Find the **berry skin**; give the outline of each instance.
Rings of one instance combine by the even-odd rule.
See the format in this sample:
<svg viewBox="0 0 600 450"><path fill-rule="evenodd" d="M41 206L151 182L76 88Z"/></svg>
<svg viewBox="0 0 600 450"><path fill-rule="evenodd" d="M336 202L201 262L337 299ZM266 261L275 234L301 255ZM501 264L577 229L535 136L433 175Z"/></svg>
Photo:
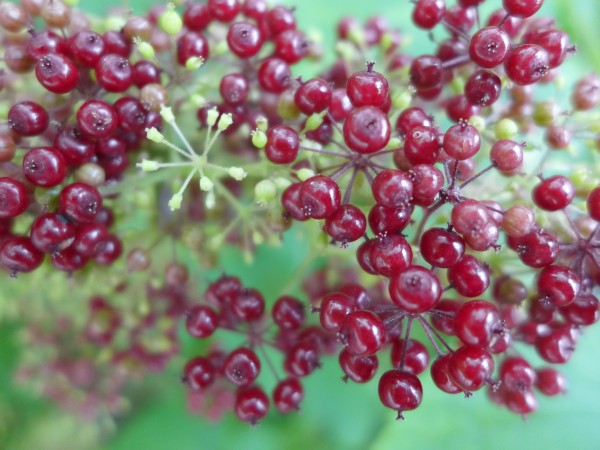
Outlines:
<svg viewBox="0 0 600 450"><path fill-rule="evenodd" d="M501 79L491 71L484 70L480 70L473 73L469 78L465 86L465 95L470 104L483 107L492 105L497 101L501 93Z"/></svg>
<svg viewBox="0 0 600 450"><path fill-rule="evenodd" d="M414 339L409 339L405 346L405 339L400 339L393 342L391 354L392 367L417 375L421 374L427 367L429 363L429 354L426 347L420 342ZM402 356L404 353L404 359L402 362Z"/></svg>
<svg viewBox="0 0 600 450"><path fill-rule="evenodd" d="M447 354L440 356L431 364L430 371L431 377L435 385L444 392L451 394L456 394L464 391L463 389L456 384L450 374L448 365L452 354L448 353Z"/></svg>
<svg viewBox="0 0 600 450"><path fill-rule="evenodd" d="M24 212L29 207L29 196L25 185L18 181L8 177L2 177L0 180L0 219L4 219L16 217Z"/></svg>
<svg viewBox="0 0 600 450"><path fill-rule="evenodd" d="M263 42L259 29L251 23L247 22L236 22L230 26L227 36L227 42L230 50L238 57L244 59L254 56L259 52L262 46Z"/></svg>
<svg viewBox="0 0 600 450"><path fill-rule="evenodd" d="M270 403L267 394L260 388L256 386L242 387L237 393L234 409L239 420L255 425L260 420L266 416L269 410Z"/></svg>
<svg viewBox="0 0 600 450"><path fill-rule="evenodd" d="M73 224L68 221L65 217L55 213L48 213L37 217L32 224L30 230L30 239L33 245L40 251L46 253L52 253L70 245L75 232L75 228Z"/></svg>
<svg viewBox="0 0 600 450"><path fill-rule="evenodd" d="M429 264L437 267L446 268L453 267L462 257L465 251L465 244L461 237L457 234L440 228L431 228L421 235L420 245L421 255Z"/></svg>
<svg viewBox="0 0 600 450"><path fill-rule="evenodd" d="M109 92L124 92L133 84L133 70L128 60L120 55L112 54L102 56L95 66L96 77L100 86Z"/></svg>
<svg viewBox="0 0 600 450"><path fill-rule="evenodd" d="M344 293L339 292L335 292L326 295L321 302L319 314L321 326L326 330L335 332L339 331L347 315L355 310L355 305L353 299Z"/></svg>
<svg viewBox="0 0 600 450"><path fill-rule="evenodd" d="M378 238L371 246L369 253L369 260L375 272L386 277L390 277L402 270L408 267L411 263L413 258L411 247L406 239L398 235L390 234Z"/></svg>
<svg viewBox="0 0 600 450"><path fill-rule="evenodd" d="M502 2L504 10L511 16L523 19L531 16L535 14L541 7L543 3L543 0L503 0Z"/></svg>
<svg viewBox="0 0 600 450"><path fill-rule="evenodd" d="M567 382L565 377L558 371L550 367L544 367L536 371L536 378L535 387L543 394L547 396L553 396L565 393L567 389Z"/></svg>
<svg viewBox="0 0 600 450"><path fill-rule="evenodd" d="M492 375L494 368L494 360L490 354L482 348L470 346L460 346L449 358L448 366L449 372L454 382L461 388L466 391L475 391L481 389Z"/></svg>
<svg viewBox="0 0 600 450"><path fill-rule="evenodd" d="M113 132L117 129L118 123L118 118L114 108L102 101L98 100L89 100L82 104L77 112L77 125L79 130L92 139L105 139L111 136Z"/></svg>
<svg viewBox="0 0 600 450"><path fill-rule="evenodd" d="M349 148L357 152L363 154L367 154L377 152L387 145L389 141L391 133L390 124L387 115L378 108L371 106L366 106L353 110L347 117L343 127L344 139Z"/></svg>
<svg viewBox="0 0 600 450"><path fill-rule="evenodd" d="M367 71L356 72L348 78L346 90L350 100L355 107L368 106L382 106L388 96L389 88L387 79L380 73L373 71L373 63L367 63Z"/></svg>
<svg viewBox="0 0 600 450"><path fill-rule="evenodd" d="M207 306L201 305L196 305L191 311L186 314L186 329L191 336L195 338L205 338L211 336L217 328L219 323L219 319L217 314L214 310Z"/></svg>
<svg viewBox="0 0 600 450"><path fill-rule="evenodd" d="M497 27L487 27L481 29L474 34L469 45L469 53L472 61L483 68L490 69L495 67L502 63L508 56L510 49L510 39L507 33Z"/></svg>
<svg viewBox="0 0 600 450"><path fill-rule="evenodd" d="M62 190L59 197L60 209L66 216L75 221L84 223L93 221L98 211L102 205L102 197L99 191L94 187L78 182L65 186Z"/></svg>
<svg viewBox="0 0 600 450"><path fill-rule="evenodd" d="M223 364L223 372L229 381L238 386L246 386L252 384L260 373L261 368L261 364L259 359L254 351L248 348L240 347L229 354Z"/></svg>
<svg viewBox="0 0 600 450"><path fill-rule="evenodd" d="M202 34L194 32L187 32L177 39L177 61L180 65L185 66L187 60L193 57L201 58L205 61L209 58L209 49L207 40Z"/></svg>
<svg viewBox="0 0 600 450"><path fill-rule="evenodd" d="M378 359L376 355L364 356L356 356L344 349L339 353L339 363L345 375L344 380L345 382L348 378L357 383L365 383L371 380L377 372L378 366Z"/></svg>
<svg viewBox="0 0 600 450"><path fill-rule="evenodd" d="M207 387L213 383L215 379L215 370L210 360L204 357L196 357L188 362L184 368L182 379L189 387L190 389L199 391Z"/></svg>
<svg viewBox="0 0 600 450"><path fill-rule="evenodd" d="M559 307L566 306L575 300L575 298L579 293L581 285L581 281L579 276L574 270L569 267L558 265L549 265L542 268L539 274L537 282L538 292L548 300L553 305Z"/></svg>
<svg viewBox="0 0 600 450"><path fill-rule="evenodd" d="M457 292L461 295L467 297L475 297L481 295L488 288L490 281L490 275L488 269L476 258L471 255L464 255L462 259L448 270L448 279L453 285Z"/></svg>
<svg viewBox="0 0 600 450"><path fill-rule="evenodd" d="M49 116L45 109L40 105L31 101L24 101L15 104L8 110L8 124L12 131L22 136L34 136L42 134L47 129L49 122Z"/></svg>
<svg viewBox="0 0 600 450"><path fill-rule="evenodd" d="M529 85L535 83L545 76L549 69L549 55L547 51L539 46L531 44L524 44L514 48L505 61L504 66L507 76L514 82L519 85Z"/></svg>
<svg viewBox="0 0 600 450"><path fill-rule="evenodd" d="M28 181L37 186L48 188L56 186L63 182L67 174L67 163L61 152L51 147L38 147L30 150L26 153L23 159L23 171Z"/></svg>
<svg viewBox="0 0 600 450"><path fill-rule="evenodd" d="M435 128L423 126L418 126L413 128L407 133L404 144L404 151L407 159L413 164L436 164L441 148L439 140L439 134Z"/></svg>
<svg viewBox="0 0 600 450"><path fill-rule="evenodd" d="M490 346L495 336L501 329L500 318L500 314L496 306L488 302L479 300L475 300L464 303L456 312L454 323L456 334L465 345L469 345L486 348Z"/></svg>
<svg viewBox="0 0 600 450"><path fill-rule="evenodd" d="M304 390L300 381L296 378L288 378L279 382L275 388L272 395L274 407L281 413L287 413L293 411L299 411L299 406L304 396Z"/></svg>
<svg viewBox="0 0 600 450"><path fill-rule="evenodd" d="M300 142L298 134L293 128L282 125L277 125L279 126L271 127L267 132L267 143L265 147L265 154L270 161L276 164L288 164L293 162L297 158Z"/></svg>
<svg viewBox="0 0 600 450"><path fill-rule="evenodd" d="M390 297L394 303L404 310L410 313L417 314L429 311L435 307L440 299L442 290L440 282L437 276L431 271L421 266L416 265L412 265L397 273L392 276L390 281L389 290Z"/></svg>
<svg viewBox="0 0 600 450"><path fill-rule="evenodd" d="M386 341L386 331L382 321L377 315L369 311L360 310L351 313L346 316L339 332L340 339L348 352L356 356L368 356L374 354L383 347Z"/></svg>
<svg viewBox="0 0 600 450"><path fill-rule="evenodd" d="M345 204L340 206L337 210L326 219L324 229L329 236L334 240L341 243L343 246L350 242L354 242L364 236L366 229L366 218L360 209L350 204Z"/></svg>
<svg viewBox="0 0 600 450"><path fill-rule="evenodd" d="M442 81L442 61L437 57L430 55L423 55L414 59L411 65L409 74L411 82L417 90L421 90L426 91L438 87Z"/></svg>
<svg viewBox="0 0 600 450"><path fill-rule="evenodd" d="M283 296L278 299L273 306L272 311L272 316L275 323L283 330L291 330L298 329L303 324L305 317L304 304L297 299L289 296Z"/></svg>
<svg viewBox="0 0 600 450"><path fill-rule="evenodd" d="M418 0L413 10L412 20L418 27L429 30L435 27L443 18L446 11L445 0Z"/></svg>
<svg viewBox="0 0 600 450"><path fill-rule="evenodd" d="M34 247L31 241L28 237L16 236L4 240L0 245L0 264L10 271L13 276L19 273L31 272L37 268L42 264L44 258L44 254Z"/></svg>
<svg viewBox="0 0 600 450"><path fill-rule="evenodd" d="M450 127L444 135L443 142L443 148L446 153L453 158L459 160L465 160L472 157L479 151L481 143L481 138L479 133L473 126L466 124L458 124Z"/></svg>
<svg viewBox="0 0 600 450"><path fill-rule="evenodd" d="M332 99L332 93L331 89L326 81L320 78L313 78L304 83L299 87L294 96L295 103L302 112L307 115L320 112L326 109L330 106Z"/></svg>
<svg viewBox="0 0 600 450"><path fill-rule="evenodd" d="M325 219L334 213L340 205L341 194L339 187L335 181L327 177L318 175L310 178L301 184L298 195L298 199L305 216L317 219Z"/></svg>
<svg viewBox="0 0 600 450"><path fill-rule="evenodd" d="M259 84L265 91L280 94L292 85L292 75L289 65L283 59L272 57L263 62L259 69L258 76Z"/></svg>
<svg viewBox="0 0 600 450"><path fill-rule="evenodd" d="M571 203L575 196L575 188L572 182L567 178L561 175L557 175L543 180L533 189L532 194L533 201L541 208L548 211L557 211L563 209Z"/></svg>
<svg viewBox="0 0 600 450"><path fill-rule="evenodd" d="M373 196L378 204L391 208L403 206L410 203L412 198L413 184L409 177L399 170L385 169L380 172L374 179L371 186Z"/></svg>
<svg viewBox="0 0 600 450"><path fill-rule="evenodd" d="M71 92L78 84L80 77L79 71L70 59L59 53L51 53L45 55L36 62L35 67L35 73L40 84L49 91L58 94L65 94Z"/></svg>
<svg viewBox="0 0 600 450"><path fill-rule="evenodd" d="M380 378L378 388L379 398L383 405L398 412L398 419L403 419L402 412L416 409L420 404L422 400L423 389L420 380L413 374L397 370L391 370L384 373Z"/></svg>

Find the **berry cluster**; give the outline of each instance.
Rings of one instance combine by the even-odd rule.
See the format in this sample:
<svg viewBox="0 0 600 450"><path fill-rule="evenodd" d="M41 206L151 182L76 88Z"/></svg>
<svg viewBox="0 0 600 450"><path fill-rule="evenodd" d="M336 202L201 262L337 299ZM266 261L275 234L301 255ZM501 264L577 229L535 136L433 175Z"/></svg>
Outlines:
<svg viewBox="0 0 600 450"><path fill-rule="evenodd" d="M537 410L536 392L553 396L566 390L564 376L547 364L567 363L583 330L600 319L597 283L600 275L600 188L595 167L583 168L595 155L580 143L599 144L595 110L600 100L600 78L592 73L570 87L570 104L561 106L548 91L561 88L560 67L576 49L552 19L536 16L544 0L502 0L502 6L484 19L482 0L459 0L451 7L443 0L416 0L410 6L414 25L428 33L436 52L414 57L406 54L403 35L376 16L362 24L350 17L338 23L337 60L321 74L292 74L294 64L320 54L319 46L297 27L294 10L257 0L212 0L154 7L146 15L108 18L101 28L61 0L30 0L0 4L0 24L4 54L0 88L11 101L0 122L0 267L13 277L39 268L69 272L77 292L92 298L85 324L74 307L62 330L35 341L62 350L45 387L52 393L54 376L80 381L91 397L74 406L64 389L50 396L71 409L94 408L101 399L118 404L126 380L150 369L160 371L179 349L176 325L182 315L189 335L213 343L185 364L182 378L189 389L190 407L214 418L232 408L240 420L255 424L267 414L271 402L282 413L298 410L304 394L302 378L314 373L324 356L338 353L343 379L363 384L377 377L382 353L390 349L377 383L380 403L402 415L420 405L424 391L419 377L428 369L434 384L444 393L469 395L487 386L490 400L524 416ZM310 275L310 260L274 302L233 275L205 279L204 269L217 267L222 244L239 246L246 261L252 261L257 246L281 243L290 227L300 231L326 268ZM118 375L87 363L85 356L93 346L103 349ZM164 286L156 278L167 240L175 260L164 268ZM207 286L203 302L193 305L190 285ZM270 396L262 387L266 368L277 378ZM25 379L37 378L41 362L24 364ZM105 287L88 283L96 274L111 275ZM539 359L530 362L521 351L531 345ZM177 259L177 248L186 248L187 266ZM303 282L304 295L286 295ZM244 337L235 347L226 335ZM72 334L84 337L61 346ZM426 338L414 336L417 322Z"/></svg>

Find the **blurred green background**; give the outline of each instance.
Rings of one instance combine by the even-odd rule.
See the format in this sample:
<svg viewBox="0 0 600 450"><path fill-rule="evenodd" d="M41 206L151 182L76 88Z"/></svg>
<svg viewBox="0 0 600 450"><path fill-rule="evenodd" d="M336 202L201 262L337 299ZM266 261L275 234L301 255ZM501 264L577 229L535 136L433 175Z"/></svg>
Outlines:
<svg viewBox="0 0 600 450"><path fill-rule="evenodd" d="M376 381L365 385L345 384L340 381L341 372L334 358L325 359L323 368L305 381L306 396L300 413L283 416L272 413L255 428L241 424L230 413L220 423L210 423L201 417L188 414L184 389L178 379L185 357L174 358L165 374L148 376L144 385L134 390L132 413L117 420L115 434L98 446L97 424L82 423L12 383L12 373L17 363L18 349L14 336L17 324L0 324L0 435L11 439L3 444L10 450L101 449L121 450L276 449L368 449L373 450L427 448L462 449L600 449L600 327L594 327L583 336L571 361L563 369L570 382L569 395L558 398L541 398L539 411L524 420L492 405L481 391L469 399L444 394L434 387L426 373L422 378L424 389L423 403L418 410L405 414L405 422L395 422L395 413L382 407L378 401ZM334 27L341 15L352 15L362 20L374 14L384 15L390 23L401 27L411 39L409 52L422 52L431 45L425 33L408 25L412 8L408 0L304 0L283 2L297 7L298 22L303 29L312 28L323 32L325 54L332 48ZM564 67L563 74L568 78L591 68L600 68L600 2L596 0L546 0L543 12L556 18L578 46L579 53ZM282 249L260 249L259 264L245 266L234 249L225 249L221 260L230 273L238 275L251 286L267 286L274 296L285 284L285 276L275 279L270 275L285 265L291 275L306 256L297 236L292 234ZM124 5L113 0L101 2L84 0L80 3L86 9L102 16L111 5ZM156 1L131 1L127 5L139 14ZM305 64L295 73L306 78L317 71ZM498 5L500 0L488 0L486 7ZM186 353L190 356L191 342L185 342Z"/></svg>

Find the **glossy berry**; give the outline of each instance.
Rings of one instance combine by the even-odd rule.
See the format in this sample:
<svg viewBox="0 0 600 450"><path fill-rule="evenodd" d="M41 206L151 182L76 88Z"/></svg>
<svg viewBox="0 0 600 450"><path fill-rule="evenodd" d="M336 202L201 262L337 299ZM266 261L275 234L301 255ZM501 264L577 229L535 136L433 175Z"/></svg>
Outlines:
<svg viewBox="0 0 600 450"><path fill-rule="evenodd" d="M430 55L423 55L414 59L411 65L409 74L411 82L416 89L425 91L435 88L441 84L442 80L442 61L437 57Z"/></svg>
<svg viewBox="0 0 600 450"><path fill-rule="evenodd" d="M23 171L28 181L37 186L48 188L56 186L63 182L67 174L67 163L61 152L54 148L50 147L39 147L28 150L23 159Z"/></svg>
<svg viewBox="0 0 600 450"><path fill-rule="evenodd" d="M249 58L257 54L261 49L263 42L260 31L256 26L249 22L236 22L230 26L227 36L227 42L230 50L237 56L242 59Z"/></svg>
<svg viewBox="0 0 600 450"><path fill-rule="evenodd" d="M412 19L413 23L417 26L424 29L431 29L442 20L446 11L445 0L418 0L413 10Z"/></svg>
<svg viewBox="0 0 600 450"><path fill-rule="evenodd" d="M470 104L483 107L493 105L498 99L502 90L500 78L492 72L487 70L480 70L473 73L469 78L465 86L465 95Z"/></svg>
<svg viewBox="0 0 600 450"><path fill-rule="evenodd" d="M177 39L177 60L180 65L184 66L189 59L193 57L201 58L205 61L209 58L209 48L207 40L202 34L195 32L187 32Z"/></svg>
<svg viewBox="0 0 600 450"><path fill-rule="evenodd" d="M502 2L504 10L510 15L514 17L521 18L527 18L535 14L541 7L543 3L543 0L503 0Z"/></svg>
<svg viewBox="0 0 600 450"><path fill-rule="evenodd" d="M324 227L325 232L334 240L341 243L343 246L350 242L354 242L364 236L366 229L366 218L360 209L353 205L349 204L344 204L339 206L331 215L327 217Z"/></svg>
<svg viewBox="0 0 600 450"><path fill-rule="evenodd" d="M455 265L462 257L465 251L465 244L462 238L456 233L439 228L431 228L425 231L421 237L420 244L421 256L430 264L437 267L449 268Z"/></svg>
<svg viewBox="0 0 600 450"><path fill-rule="evenodd" d="M91 222L102 205L102 197L99 191L94 187L78 182L65 186L60 193L59 200L61 211L72 220L79 222Z"/></svg>
<svg viewBox="0 0 600 450"><path fill-rule="evenodd" d="M475 297L481 295L488 287L490 283L490 275L488 270L478 259L471 255L464 255L462 259L453 266L448 269L448 279L459 294L466 297Z"/></svg>
<svg viewBox="0 0 600 450"><path fill-rule="evenodd" d="M302 340L287 351L286 357L284 363L284 367L286 371L290 376L299 377L306 377L316 370L321 364L319 359L320 355L319 347L319 343L312 340Z"/></svg>
<svg viewBox="0 0 600 450"><path fill-rule="evenodd" d="M338 292L334 292L323 297L320 306L319 314L321 326L328 331L339 331L347 315L355 310L355 305L353 299L344 293Z"/></svg>
<svg viewBox="0 0 600 450"><path fill-rule="evenodd" d="M503 62L508 56L510 49L510 39L507 33L497 27L487 27L479 30L472 36L469 46L469 53L472 61L481 67L489 69L497 66Z"/></svg>
<svg viewBox="0 0 600 450"><path fill-rule="evenodd" d="M237 73L231 73L222 77L220 84L220 93L223 100L230 105L236 105L243 104L247 99L249 91L249 86L247 78L243 74Z"/></svg>
<svg viewBox="0 0 600 450"><path fill-rule="evenodd" d="M312 78L300 86L295 93L294 98L295 103L303 114L309 115L320 112L328 108L331 103L332 97L332 93L331 89L326 81L320 78Z"/></svg>
<svg viewBox="0 0 600 450"><path fill-rule="evenodd" d="M451 394L456 394L464 390L458 386L450 374L449 367L448 367L450 359L452 355L451 353L447 353L447 354L440 356L431 364L430 373L432 380L437 387L444 392Z"/></svg>
<svg viewBox="0 0 600 450"><path fill-rule="evenodd" d="M305 216L316 219L324 219L330 216L336 211L340 204L341 195L339 187L335 181L325 176L318 175L308 179L301 184L298 196L300 204L304 212Z"/></svg>
<svg viewBox="0 0 600 450"><path fill-rule="evenodd" d="M456 334L465 345L475 346L485 348L489 347L496 335L500 333L502 329L500 314L497 307L491 303L480 300L473 300L465 303L457 310L454 321L454 325Z"/></svg>
<svg viewBox="0 0 600 450"><path fill-rule="evenodd" d="M268 396L261 388L254 386L249 386L240 389L237 393L234 409L237 417L240 421L247 422L253 425L266 416L270 406Z"/></svg>
<svg viewBox="0 0 600 450"><path fill-rule="evenodd" d="M387 115L378 108L370 106L365 106L354 110L347 117L343 127L344 139L349 148L359 153L365 154L377 152L387 145L390 138L391 132L389 121Z"/></svg>
<svg viewBox="0 0 600 450"><path fill-rule="evenodd" d="M390 277L402 270L406 268L411 264L413 255L410 245L406 239L397 235L392 234L379 237L372 245L369 251L369 260L375 272L386 277Z"/></svg>
<svg viewBox="0 0 600 450"><path fill-rule="evenodd" d="M496 166L500 170L506 172L510 172L520 167L523 161L523 145L511 140L497 140L492 146L490 153L490 159Z"/></svg>
<svg viewBox="0 0 600 450"><path fill-rule="evenodd" d="M527 85L535 83L545 76L549 69L549 55L547 51L539 46L531 44L524 44L514 48L505 61L504 66L507 76L514 82L519 85Z"/></svg>
<svg viewBox="0 0 600 450"><path fill-rule="evenodd" d="M366 356L374 354L385 344L386 338L386 331L382 321L377 315L369 311L360 310L351 313L346 316L338 335L343 344L348 352L357 356Z"/></svg>
<svg viewBox="0 0 600 450"><path fill-rule="evenodd" d="M406 135L404 146L404 151L407 159L414 165L421 164L436 164L441 147L439 137L437 130L431 127L422 126L418 126L411 129Z"/></svg>
<svg viewBox="0 0 600 450"><path fill-rule="evenodd" d="M580 290L581 286L581 281L579 276L576 271L569 267L558 265L549 265L542 268L538 275L537 284L538 292L543 296L553 305L559 307L565 306L574 301Z"/></svg>
<svg viewBox="0 0 600 450"><path fill-rule="evenodd" d="M124 92L130 87L133 82L133 71L128 60L120 55L112 54L102 56L95 66L95 71L97 80L100 86L109 92Z"/></svg>
<svg viewBox="0 0 600 450"><path fill-rule="evenodd" d="M575 188L572 182L567 178L561 175L557 175L543 180L533 189L532 194L533 201L541 208L548 211L555 211L563 209L571 203L575 196Z"/></svg>
<svg viewBox="0 0 600 450"><path fill-rule="evenodd" d="M345 380L350 379L357 383L365 383L371 380L377 372L378 366L378 359L376 355L362 356L357 356L352 354L345 349L343 349L339 355L338 361L345 375L343 378Z"/></svg>
<svg viewBox="0 0 600 450"><path fill-rule="evenodd" d="M234 19L240 11L241 7L239 0L208 0L207 4L208 10L213 18L219 21L224 22L228 22Z"/></svg>
<svg viewBox="0 0 600 450"><path fill-rule="evenodd" d="M82 104L77 112L77 126L84 134L93 139L106 139L115 131L118 125L118 118L114 109L106 103L100 100L89 100Z"/></svg>
<svg viewBox="0 0 600 450"><path fill-rule="evenodd" d="M305 317L305 313L304 304L294 297L286 296L281 296L275 303L272 308L272 317L276 325L283 330L291 330L298 329L303 324Z"/></svg>
<svg viewBox="0 0 600 450"><path fill-rule="evenodd" d="M219 323L219 319L217 313L210 307L203 305L197 305L190 310L186 315L186 329L191 336L195 338L205 338L211 336L217 328Z"/></svg>
<svg viewBox="0 0 600 450"><path fill-rule="evenodd" d="M443 142L443 148L446 153L453 158L459 160L465 160L472 157L479 151L481 143L481 138L479 132L472 126L465 123L450 126L444 135Z"/></svg>
<svg viewBox="0 0 600 450"><path fill-rule="evenodd" d="M553 263L557 259L559 250L559 245L555 237L548 232L534 229L523 237L519 238L508 237L507 244L516 251L519 257L524 264L533 267L543 267Z"/></svg>
<svg viewBox="0 0 600 450"><path fill-rule="evenodd" d="M272 395L274 407L281 413L286 413L300 410L299 406L303 399L304 395L304 390L300 381L296 378L286 378L278 383L275 388Z"/></svg>
<svg viewBox="0 0 600 450"><path fill-rule="evenodd" d="M346 88L348 97L355 107L368 106L381 106L385 101L388 95L389 89L388 82L384 75L377 72L373 71L373 62L367 64L367 70L353 73L348 79Z"/></svg>
<svg viewBox="0 0 600 450"><path fill-rule="evenodd" d="M449 372L454 382L461 388L466 391L475 391L481 389L491 377L494 369L494 359L488 352L481 348L470 346L460 346L449 358L448 366Z"/></svg>
<svg viewBox="0 0 600 450"><path fill-rule="evenodd" d="M32 244L40 251L46 253L52 253L67 247L71 243L75 233L75 226L66 218L60 214L52 213L48 213L37 217L32 224L30 228L30 239Z"/></svg>
<svg viewBox="0 0 600 450"><path fill-rule="evenodd" d="M398 418L403 419L402 412L416 409L422 401L423 389L420 381L415 375L398 370L391 370L384 373L380 378L378 388L379 398L383 405L398 412Z"/></svg>
<svg viewBox="0 0 600 450"><path fill-rule="evenodd" d="M600 318L599 302L595 295L581 293L569 304L559 310L561 314L570 324L584 326L589 326L597 322Z"/></svg>
<svg viewBox="0 0 600 450"><path fill-rule="evenodd" d="M399 207L411 203L413 188L413 184L408 175L398 170L386 169L378 173L371 185L371 189L376 202L387 207Z"/></svg>
<svg viewBox="0 0 600 450"><path fill-rule="evenodd" d="M259 359L254 351L248 348L240 347L230 353L227 357L223 364L223 372L227 379L238 386L245 386L253 383L259 374L261 369L261 364Z"/></svg>
<svg viewBox="0 0 600 450"><path fill-rule="evenodd" d="M72 91L78 84L80 77L79 71L70 59L62 54L58 53L51 53L45 55L38 60L35 65L35 73L37 78L41 85L49 91L58 94L64 94Z"/></svg>
<svg viewBox="0 0 600 450"><path fill-rule="evenodd" d="M426 268L416 265L412 265L397 273L392 276L390 281L389 290L390 297L393 302L405 311L415 314L426 312L434 308L440 300L442 290L440 282L436 274Z"/></svg>
<svg viewBox="0 0 600 450"><path fill-rule="evenodd" d="M16 217L24 212L28 207L30 202L28 193L25 185L18 181L8 177L0 177L0 219Z"/></svg>
<svg viewBox="0 0 600 450"><path fill-rule="evenodd" d="M83 30L72 36L69 40L72 55L78 63L86 67L90 68L94 67L97 62L105 52L105 43L102 36L92 31Z"/></svg>
<svg viewBox="0 0 600 450"><path fill-rule="evenodd" d="M4 240L0 244L0 265L4 267L10 271L13 276L19 273L24 273L33 271L41 265L44 258L44 254L34 247L31 241L28 237L20 236L16 236Z"/></svg>
<svg viewBox="0 0 600 450"><path fill-rule="evenodd" d="M267 132L267 143L265 147L265 154L270 161L277 164L288 164L296 160L298 153L300 142L298 133L292 128L282 125L277 125L279 126L271 127Z"/></svg>
<svg viewBox="0 0 600 450"><path fill-rule="evenodd" d="M291 29L278 34L275 38L275 55L289 64L294 64L298 62L307 55L310 48L309 42L303 32L295 29Z"/></svg>
<svg viewBox="0 0 600 450"><path fill-rule="evenodd" d="M505 387L510 390L518 390L522 391L532 389L536 379L536 372L524 358L515 356L513 357L509 357L503 360L500 366L500 378L504 386Z"/></svg>
<svg viewBox="0 0 600 450"><path fill-rule="evenodd" d="M46 110L40 105L31 101L25 101L16 103L10 107L7 118L8 124L12 131L22 136L34 136L42 134L48 126L49 122L49 116Z"/></svg>
<svg viewBox="0 0 600 450"><path fill-rule="evenodd" d="M258 76L259 84L265 91L275 93L281 93L291 86L292 80L292 75L289 65L282 59L274 57L270 57L262 63L259 69Z"/></svg>
<svg viewBox="0 0 600 450"><path fill-rule="evenodd" d="M553 396L565 393L567 389L567 382L565 377L560 372L553 368L549 367L544 367L536 370L536 378L535 387L543 394L547 396Z"/></svg>
<svg viewBox="0 0 600 450"><path fill-rule="evenodd" d="M261 293L255 289L242 289L233 296L231 303L231 311L235 317L242 321L251 322L258 320L262 317L265 309L265 302Z"/></svg>
<svg viewBox="0 0 600 450"><path fill-rule="evenodd" d="M406 135L414 128L418 126L432 127L433 123L431 117L427 115L423 109L416 107L410 107L403 110L398 117L396 124L396 128L404 135Z"/></svg>
<svg viewBox="0 0 600 450"><path fill-rule="evenodd" d="M184 369L182 379L192 390L201 390L209 386L214 382L216 374L210 359L203 357L197 357L189 360Z"/></svg>
<svg viewBox="0 0 600 450"><path fill-rule="evenodd" d="M429 363L429 354L426 347L420 342L414 339L410 339L407 341L400 339L393 342L391 356L392 365L394 368L402 370L415 375L421 374L427 367Z"/></svg>

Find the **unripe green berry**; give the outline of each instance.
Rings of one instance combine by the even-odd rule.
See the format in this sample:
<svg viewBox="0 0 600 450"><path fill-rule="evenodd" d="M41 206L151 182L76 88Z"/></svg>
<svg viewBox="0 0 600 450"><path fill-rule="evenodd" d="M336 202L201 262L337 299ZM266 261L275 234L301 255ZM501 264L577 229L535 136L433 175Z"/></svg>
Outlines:
<svg viewBox="0 0 600 450"><path fill-rule="evenodd" d="M255 198L258 204L264 205L272 201L276 198L277 194L277 188L276 184L272 181L268 179L265 179L258 182L255 186Z"/></svg>
<svg viewBox="0 0 600 450"><path fill-rule="evenodd" d="M486 123L484 118L480 116L474 115L475 116L471 116L468 120L468 123L475 128L476 128L479 133L482 133L485 129Z"/></svg>
<svg viewBox="0 0 600 450"><path fill-rule="evenodd" d="M161 29L165 32L170 35L176 35L181 31L183 26L183 22L181 17L175 10L173 4L169 4L167 9L158 19L158 24Z"/></svg>
<svg viewBox="0 0 600 450"><path fill-rule="evenodd" d="M255 147L260 149L265 147L267 143L267 138L265 133L261 131L255 130L251 132L252 140L252 142Z"/></svg>
<svg viewBox="0 0 600 450"><path fill-rule="evenodd" d="M495 126L495 135L496 139L501 140L510 140L514 138L518 133L519 129L517 123L510 119L505 118L498 121Z"/></svg>
<svg viewBox="0 0 600 450"><path fill-rule="evenodd" d="M146 59L150 60L154 59L155 55L155 50L153 46L149 43L144 41L139 40L137 43L137 47L138 51L143 58Z"/></svg>
<svg viewBox="0 0 600 450"><path fill-rule="evenodd" d="M308 168L302 168L298 170L296 174L299 180L301 181L305 181L310 178L314 177L315 175L314 171Z"/></svg>
<svg viewBox="0 0 600 450"><path fill-rule="evenodd" d="M553 100L540 102L535 104L534 109L532 116L534 123L539 126L543 127L547 127L552 125L555 121L559 113L559 107Z"/></svg>

